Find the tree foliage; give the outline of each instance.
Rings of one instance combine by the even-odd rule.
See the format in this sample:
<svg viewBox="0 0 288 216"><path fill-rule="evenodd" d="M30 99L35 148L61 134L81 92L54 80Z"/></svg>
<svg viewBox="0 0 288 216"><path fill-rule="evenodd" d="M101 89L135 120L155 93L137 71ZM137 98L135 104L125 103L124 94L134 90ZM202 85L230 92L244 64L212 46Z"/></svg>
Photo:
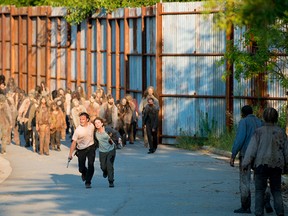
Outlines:
<svg viewBox="0 0 288 216"><path fill-rule="evenodd" d="M23 6L43 6L47 5L61 7L67 7L68 11L66 18L67 22L74 24L78 24L87 18L88 18L94 13L101 9L105 9L108 13L118 8L133 7L137 7L154 5L160 2L160 0L101 0L80 0L82 1L76 0L0 0L0 5L14 5L18 7ZM175 0L164 0L161 2L175 2ZM179 0L176 2L189 2L189 0Z"/></svg>
<svg viewBox="0 0 288 216"><path fill-rule="evenodd" d="M227 29L229 24L233 24L237 28L243 30L242 38L228 45L230 47L226 52L222 63L228 60L234 63L234 71L237 79L241 78L239 77L249 78L257 76L262 73L264 73L266 78L279 80L284 88L288 88L288 78L287 74L288 60L287 56L288 36L288 1L278 0L211 0L207 2L207 8L212 9L219 9L222 11L216 15L216 20L217 26L223 29Z"/></svg>

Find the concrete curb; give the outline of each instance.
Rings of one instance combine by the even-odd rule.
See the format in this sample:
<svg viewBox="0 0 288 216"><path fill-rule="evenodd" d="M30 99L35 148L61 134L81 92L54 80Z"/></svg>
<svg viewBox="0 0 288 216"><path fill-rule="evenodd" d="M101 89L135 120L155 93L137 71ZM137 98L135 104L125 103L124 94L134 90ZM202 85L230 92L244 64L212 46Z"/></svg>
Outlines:
<svg viewBox="0 0 288 216"><path fill-rule="evenodd" d="M202 149L210 152L214 154L215 154L229 158L231 157L231 152L230 152L223 150L217 149L213 147L209 146L203 146Z"/></svg>
<svg viewBox="0 0 288 216"><path fill-rule="evenodd" d="M2 157L0 157L0 184L8 178L12 171L12 168L9 161Z"/></svg>

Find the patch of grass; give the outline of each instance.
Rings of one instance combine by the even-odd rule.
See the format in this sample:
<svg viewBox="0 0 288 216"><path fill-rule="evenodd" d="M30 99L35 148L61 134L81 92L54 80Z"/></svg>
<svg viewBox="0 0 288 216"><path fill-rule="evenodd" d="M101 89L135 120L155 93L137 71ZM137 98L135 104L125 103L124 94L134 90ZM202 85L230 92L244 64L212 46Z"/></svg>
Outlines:
<svg viewBox="0 0 288 216"><path fill-rule="evenodd" d="M232 147L236 134L236 129L231 130L233 131L226 131L218 137L216 134L212 133L209 134L208 137L198 137L194 135L192 135L188 132L181 131L179 136L176 139L176 143L177 141L176 147L188 150L192 150L193 151L201 149L204 145L227 151L231 151Z"/></svg>
<svg viewBox="0 0 288 216"><path fill-rule="evenodd" d="M235 127L230 131L224 131L220 136L217 132L217 123L213 118L210 122L209 118L208 113L203 114L205 113L200 112L200 121L199 132L193 135L191 131L184 131L180 128L180 134L176 139L176 143L177 141L176 147L189 150L197 150L201 149L204 145L213 147L218 149L227 151L231 151L234 140L236 135L236 131Z"/></svg>
<svg viewBox="0 0 288 216"><path fill-rule="evenodd" d="M231 130L233 131L227 131L222 134L218 137L212 137L208 138L206 142L205 141L205 145L208 145L213 147L219 149L227 151L231 151L232 147L236 134L236 129Z"/></svg>
<svg viewBox="0 0 288 216"><path fill-rule="evenodd" d="M180 134L177 138L176 136L176 143L177 141L176 147L188 150L199 150L203 146L206 139L206 138L197 137L193 135L192 136L189 132L181 131L180 130Z"/></svg>

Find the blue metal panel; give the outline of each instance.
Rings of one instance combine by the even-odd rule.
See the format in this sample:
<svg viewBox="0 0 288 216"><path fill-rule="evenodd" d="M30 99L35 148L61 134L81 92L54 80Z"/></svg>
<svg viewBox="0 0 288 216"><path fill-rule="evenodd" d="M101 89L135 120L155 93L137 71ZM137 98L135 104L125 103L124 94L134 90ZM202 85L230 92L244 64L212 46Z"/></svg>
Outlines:
<svg viewBox="0 0 288 216"><path fill-rule="evenodd" d="M147 57L146 60L147 67L146 74L147 82L147 86L156 86L156 62L155 57Z"/></svg>
<svg viewBox="0 0 288 216"><path fill-rule="evenodd" d="M111 68L112 72L111 70L112 74L112 86L116 86L116 58L119 57L115 54L112 54L111 57Z"/></svg>
<svg viewBox="0 0 288 216"><path fill-rule="evenodd" d="M146 41L146 48L145 52L149 54L155 54L156 52L156 21L155 17L147 17L149 18L145 18ZM156 86L156 61L155 56L147 56L146 59L146 72L145 70L147 82L147 86Z"/></svg>
<svg viewBox="0 0 288 216"><path fill-rule="evenodd" d="M125 85L125 69L124 71L125 65L125 58L124 54L120 54L120 85L123 86ZM121 95L123 95L122 93Z"/></svg>
<svg viewBox="0 0 288 216"><path fill-rule="evenodd" d="M145 18L145 22L146 38L146 52L149 53L155 54L156 48L156 21L155 17L147 17L149 18Z"/></svg>
<svg viewBox="0 0 288 216"><path fill-rule="evenodd" d="M180 131L184 131L190 135L205 136L205 132L203 125L206 120L212 128L212 121L216 126L216 133L221 133L225 126L225 84L221 78L224 67L219 68L215 65L221 58L220 56L186 56L162 57L163 78L162 94L175 94L175 97L164 98L162 110L163 111L162 132L163 135L176 136L180 135ZM223 31L222 32L215 30L213 22L208 22L213 20L213 14L206 16L200 14L178 15L167 15L163 16L163 52L169 54L204 54L208 53L215 54L223 53L225 49L225 35ZM188 3L164 3L163 8L165 12L195 11L194 9L198 10L201 5L200 3ZM203 95L209 98L181 98L176 95ZM171 142L171 139L164 138L162 142ZM212 98L217 95L223 97L223 99Z"/></svg>
<svg viewBox="0 0 288 216"><path fill-rule="evenodd" d="M76 72L79 73L81 73L81 80L87 80L87 72L86 74L87 66L86 62L87 60L87 49L86 51L87 45L87 41L86 43L87 37L87 22L85 21L84 20L81 24L81 37L80 35L81 42L80 46L81 66L81 71ZM86 81L83 85L82 83L83 88L86 89Z"/></svg>
<svg viewBox="0 0 288 216"><path fill-rule="evenodd" d="M75 25L71 26L71 45L70 45L72 50L71 51L71 78L72 80L76 80L77 74L76 76L77 70L77 54L75 48L76 50L77 44L77 27L78 26ZM74 88L71 87L72 91Z"/></svg>
<svg viewBox="0 0 288 216"><path fill-rule="evenodd" d="M67 53L66 48L65 48L67 44L67 37L68 39L67 32L67 24L64 18L61 18L61 22L60 20L61 26L60 34L61 40L59 42L63 48L61 48L60 57L61 66L60 72L61 78L64 78L68 75L66 75ZM61 81L61 86L66 86L66 79L64 83L62 79Z"/></svg>
<svg viewBox="0 0 288 216"><path fill-rule="evenodd" d="M130 56L129 59L129 76L130 84L129 82L130 89L137 90L142 90L142 57L136 56Z"/></svg>
<svg viewBox="0 0 288 216"><path fill-rule="evenodd" d="M52 20L51 18L51 50L50 67L50 75L53 79L54 78L56 77L57 63L57 48L53 48L56 46L57 46L57 19L53 18ZM55 82L54 85L52 81L52 83L50 83L50 87L51 89L53 85L53 88L54 89L56 85L56 81L54 81Z"/></svg>
<svg viewBox="0 0 288 216"><path fill-rule="evenodd" d="M91 73L91 81L93 84L97 84L97 52L96 52L98 48L97 47L97 33L96 20L92 20L91 39L91 48L93 52L91 54ZM94 85L92 87L92 92L95 92L97 87L98 86Z"/></svg>
<svg viewBox="0 0 288 216"><path fill-rule="evenodd" d="M106 75L107 71L107 67L106 69L107 61L107 57L106 59L107 55L105 51L104 53L101 54L102 64L102 74L100 82L102 82L99 84L106 84L107 82L107 73Z"/></svg>
<svg viewBox="0 0 288 216"><path fill-rule="evenodd" d="M106 20L105 19L101 20L103 19L100 20L101 30L101 48L102 50L106 50L107 48L107 44L106 39L107 41L107 36L106 32L107 26Z"/></svg>

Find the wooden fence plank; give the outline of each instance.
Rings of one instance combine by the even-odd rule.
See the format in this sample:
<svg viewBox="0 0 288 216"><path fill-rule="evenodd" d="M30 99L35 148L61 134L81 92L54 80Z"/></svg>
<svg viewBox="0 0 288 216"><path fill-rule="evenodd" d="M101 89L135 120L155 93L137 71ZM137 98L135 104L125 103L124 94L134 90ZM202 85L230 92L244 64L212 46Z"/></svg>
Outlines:
<svg viewBox="0 0 288 216"><path fill-rule="evenodd" d="M158 3L156 7L157 7L156 24L156 71L157 89L157 93L159 96L159 104L161 108L163 105L163 101L161 97L162 95L162 56L161 58L162 50L162 7L162 3ZM159 112L159 130L160 134L162 131L162 109L160 109ZM161 134L160 135L159 140L160 144L162 141L162 134Z"/></svg>
<svg viewBox="0 0 288 216"><path fill-rule="evenodd" d="M111 86L111 81L112 83L111 76L112 71L111 68L111 35L111 25L109 19L111 16L112 15L108 15L106 21L106 36L107 34L106 43L106 50L107 48L106 54L107 62L106 66L107 80L107 94L111 94L112 93Z"/></svg>
<svg viewBox="0 0 288 216"><path fill-rule="evenodd" d="M87 76L86 80L87 84L87 93L88 99L91 96L92 92L92 87L91 83L92 75L92 61L91 57L92 57L91 53L92 45L92 25L91 20L88 20L87 36L86 40L87 54L87 63L86 68Z"/></svg>

